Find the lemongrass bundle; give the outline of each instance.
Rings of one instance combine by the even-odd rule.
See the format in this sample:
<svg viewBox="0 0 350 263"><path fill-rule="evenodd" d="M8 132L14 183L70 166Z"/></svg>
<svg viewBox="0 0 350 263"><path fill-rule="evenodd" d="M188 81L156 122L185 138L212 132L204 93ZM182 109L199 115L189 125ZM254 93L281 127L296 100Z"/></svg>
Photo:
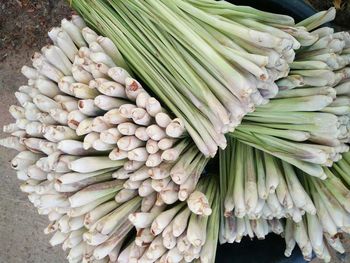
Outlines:
<svg viewBox="0 0 350 263"><path fill-rule="evenodd" d="M227 151L220 153L221 180L221 199L223 212L221 221L225 223L228 217L246 218L252 220L262 219L286 218L290 218L296 222L300 222L304 214L308 213L313 215L317 212L315 206L298 177L292 166L286 162L282 162L276 158L259 150L255 149L236 140L232 140Z"/></svg>
<svg viewBox="0 0 350 263"><path fill-rule="evenodd" d="M295 61L290 64L291 70L288 76L278 81L279 93L269 104L257 107L256 111L247 115L242 123L232 135L241 140L251 145L286 161L312 175L318 177L322 177L322 166L330 166L341 158L341 154L349 150L346 144L349 140L349 110L348 106L349 98L347 87L349 80L349 66L350 62L347 50L350 44L350 34L346 32L333 33L333 29L327 28L316 29L311 33L319 38L316 42L297 51ZM324 19L314 24L318 26ZM313 29L312 24L308 29ZM316 13L315 17L320 16Z"/></svg>
<svg viewBox="0 0 350 263"><path fill-rule="evenodd" d="M145 261L150 262L179 262L184 259L187 262L191 262L196 259L200 259L204 262L214 262L217 243L219 226L216 221L219 219L219 204L218 193L215 178L211 177L202 179L197 187L197 191L192 194L187 203L179 202L170 207L158 206L156 204L147 212L139 212L129 215L129 219L137 229L137 235L135 240L135 244L139 249L143 249L143 254L139 255L137 259L141 262Z"/></svg>
<svg viewBox="0 0 350 263"><path fill-rule="evenodd" d="M122 2L118 1L97 1L93 3L83 0L72 1L72 6L95 27L113 40L138 74L177 117L183 121L187 130L203 154L207 156L214 156L218 148L226 148L226 141L223 134L234 129L240 123L243 116L254 109L255 105L263 104L276 95L278 89L274 81L287 75L289 70L288 64L294 60L294 50L300 47L299 41L306 45L316 42L318 37L309 33L304 26L296 26L291 17L263 12L252 8L244 9L231 4L214 1L184 1L154 0L145 2L135 1ZM330 10L330 16L334 15L334 10Z"/></svg>

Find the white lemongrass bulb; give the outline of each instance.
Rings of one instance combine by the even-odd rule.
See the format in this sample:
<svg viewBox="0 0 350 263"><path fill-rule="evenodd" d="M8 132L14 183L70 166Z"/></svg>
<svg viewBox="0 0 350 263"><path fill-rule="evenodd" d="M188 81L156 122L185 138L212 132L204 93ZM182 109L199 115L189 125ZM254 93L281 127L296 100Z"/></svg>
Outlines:
<svg viewBox="0 0 350 263"><path fill-rule="evenodd" d="M74 94L70 87L71 85L72 84L76 82L76 80L71 76L63 76L58 83L58 87L60 91L66 94L71 95L73 96Z"/></svg>
<svg viewBox="0 0 350 263"><path fill-rule="evenodd" d="M98 78L91 80L89 83L89 87L93 89L97 89L103 82L108 82L109 80L105 78Z"/></svg>
<svg viewBox="0 0 350 263"><path fill-rule="evenodd" d="M59 142L58 143L57 148L61 151L66 154L73 155L78 155L78 156L87 154L87 153L83 146L83 142L75 140L64 140Z"/></svg>
<svg viewBox="0 0 350 263"><path fill-rule="evenodd" d="M148 152L147 152L145 147L138 147L140 148L136 148L128 152L128 159L131 160L142 162L145 162L148 158Z"/></svg>
<svg viewBox="0 0 350 263"><path fill-rule="evenodd" d="M72 99L73 100L65 101L64 101L60 103L62 108L63 109L69 112L71 112L77 110L78 110L78 100Z"/></svg>
<svg viewBox="0 0 350 263"><path fill-rule="evenodd" d="M100 36L97 39L97 41L103 48L106 54L108 54L115 63L116 64L124 68L127 68L127 65L124 60L117 47L113 42L112 40L106 37Z"/></svg>
<svg viewBox="0 0 350 263"><path fill-rule="evenodd" d="M87 119L87 116L80 112L80 110L76 110L69 112L69 113L67 117L67 125L71 128L76 130L81 122L86 119Z"/></svg>
<svg viewBox="0 0 350 263"><path fill-rule="evenodd" d="M162 179L166 178L170 176L170 172L171 168L173 165L170 163L163 163L156 167L152 168L149 170L149 174L152 179Z"/></svg>
<svg viewBox="0 0 350 263"><path fill-rule="evenodd" d="M72 68L72 75L76 81L85 84L89 84L89 83L93 78L93 76L81 66L77 65L73 65Z"/></svg>
<svg viewBox="0 0 350 263"><path fill-rule="evenodd" d="M151 124L152 122L152 117L148 114L146 110L141 108L136 108L131 111L131 116L134 122L139 125L147 126Z"/></svg>
<svg viewBox="0 0 350 263"><path fill-rule="evenodd" d="M127 179L129 178L133 171L128 171L123 168L121 168L119 169L112 174L112 177L118 179L122 180Z"/></svg>
<svg viewBox="0 0 350 263"><path fill-rule="evenodd" d="M112 125L105 121L104 117L100 116L95 118L94 118L92 122L91 127L92 131L99 132L99 133L112 127Z"/></svg>
<svg viewBox="0 0 350 263"><path fill-rule="evenodd" d="M118 108L124 104L128 103L126 100L115 98L109 96L103 95L98 95L94 100L95 105L101 109L107 111L117 108Z"/></svg>
<svg viewBox="0 0 350 263"><path fill-rule="evenodd" d="M132 199L133 198L138 195L138 191L134 189L122 189L115 197L115 201L119 203L123 203L128 201Z"/></svg>
<svg viewBox="0 0 350 263"><path fill-rule="evenodd" d="M132 78L129 77L125 79L125 82L126 94L129 99L133 101L136 101L136 99L139 93L143 91L145 91L144 90L139 82Z"/></svg>
<svg viewBox="0 0 350 263"><path fill-rule="evenodd" d="M39 78L40 74L39 73L36 69L29 67L25 65L21 68L21 73L28 79L35 79Z"/></svg>
<svg viewBox="0 0 350 263"><path fill-rule="evenodd" d="M119 124L117 128L120 133L121 134L126 136L133 135L134 135L136 130L139 126L131 122L125 122L120 124Z"/></svg>
<svg viewBox="0 0 350 263"><path fill-rule="evenodd" d="M190 210L194 213L198 215L200 215L209 216L212 212L212 211L210 207L209 202L207 198L203 193L199 191L196 191L192 193L187 200L187 203Z"/></svg>
<svg viewBox="0 0 350 263"><path fill-rule="evenodd" d="M104 115L104 117L105 121L111 124L118 124L123 123L128 121L128 119L122 116L122 115L119 111L119 109L113 109L109 111Z"/></svg>
<svg viewBox="0 0 350 263"><path fill-rule="evenodd" d="M140 108L146 109L147 103L148 103L148 99L152 98L151 97L146 91L144 91L140 92L137 96L136 101L136 105Z"/></svg>
<svg viewBox="0 0 350 263"><path fill-rule="evenodd" d="M49 113L51 109L54 109L61 108L61 107L57 102L50 98L44 95L37 95L33 100L34 104L38 107L38 109L44 112L48 112Z"/></svg>
<svg viewBox="0 0 350 263"><path fill-rule="evenodd" d="M97 157L99 156L92 156L90 157L83 157L69 163L69 167L74 171L78 172L83 173L91 172L103 169L114 167L119 167L123 165L124 161L115 161L111 160L107 157L103 156Z"/></svg>
<svg viewBox="0 0 350 263"><path fill-rule="evenodd" d="M167 128L169 124L170 124L172 120L168 114L163 112L160 112L156 114L155 117L156 122L158 125L159 126L163 128Z"/></svg>
<svg viewBox="0 0 350 263"><path fill-rule="evenodd" d="M88 44L92 44L90 43L95 42L98 36L97 33L88 27L84 27L81 31L83 37Z"/></svg>
<svg viewBox="0 0 350 263"><path fill-rule="evenodd" d="M69 234L70 233L63 233L60 231L56 231L54 235L51 238L49 242L51 246L55 246L61 244L68 238Z"/></svg>
<svg viewBox="0 0 350 263"><path fill-rule="evenodd" d="M166 204L171 204L175 203L178 199L178 196L179 186L177 185L172 181L170 181L168 185L163 189L162 190L159 194L160 199Z"/></svg>
<svg viewBox="0 0 350 263"><path fill-rule="evenodd" d="M176 140L177 139L171 138L165 138L161 139L158 143L158 146L160 150L167 150L171 148L175 144Z"/></svg>
<svg viewBox="0 0 350 263"><path fill-rule="evenodd" d="M56 44L57 42L57 38L58 32L62 29L59 27L54 27L50 29L48 33L49 38L53 41L52 42Z"/></svg>
<svg viewBox="0 0 350 263"><path fill-rule="evenodd" d="M40 92L37 88L35 88L32 86L23 85L21 86L20 86L18 90L21 92L28 94L29 96L33 98L37 95L41 93Z"/></svg>
<svg viewBox="0 0 350 263"><path fill-rule="evenodd" d="M26 129L25 129L27 134L34 137L43 137L46 131L46 128L47 126L39 122L31 122L26 125Z"/></svg>
<svg viewBox="0 0 350 263"><path fill-rule="evenodd" d="M87 118L83 120L79 123L79 124L76 130L76 134L79 136L87 134L91 132L92 132L92 127L93 119L91 118Z"/></svg>
<svg viewBox="0 0 350 263"><path fill-rule="evenodd" d="M130 77L129 73L123 68L119 67L111 67L108 71L108 76L118 83L125 85L125 82L126 78Z"/></svg>
<svg viewBox="0 0 350 263"><path fill-rule="evenodd" d="M152 223L154 219L160 212L161 211L154 211L156 212L145 213L141 212L133 213L128 216L128 218L133 225L137 228L141 228L143 229L148 227L151 226Z"/></svg>
<svg viewBox="0 0 350 263"><path fill-rule="evenodd" d="M100 77L104 76L102 77L107 77L108 72L109 68L106 64L100 63L96 64L94 65L96 65L95 68L100 74L98 74L102 76Z"/></svg>
<svg viewBox="0 0 350 263"><path fill-rule="evenodd" d="M31 122L27 119L23 118L24 119L20 119L16 120L16 126L20 129L25 130L26 126Z"/></svg>
<svg viewBox="0 0 350 263"><path fill-rule="evenodd" d="M102 63L106 65L110 68L112 67L116 67L115 63L113 61L110 56L109 57L106 53L100 52L92 52L90 55L91 60L97 64Z"/></svg>
<svg viewBox="0 0 350 263"><path fill-rule="evenodd" d="M53 118L52 117L49 113L43 112L41 112L37 114L37 120L42 123L48 125L52 125L57 124L57 121Z"/></svg>
<svg viewBox="0 0 350 263"><path fill-rule="evenodd" d="M64 75L61 71L49 63L44 57L44 56L37 52L32 56L33 65L39 72L41 74L57 83L59 82L59 81Z"/></svg>
<svg viewBox="0 0 350 263"><path fill-rule="evenodd" d="M23 105L25 102L29 102L33 100L32 99L28 94L21 92L15 92L15 96L18 102L23 106Z"/></svg>
<svg viewBox="0 0 350 263"><path fill-rule="evenodd" d="M130 180L133 181L141 181L146 179L149 178L148 172L149 168L145 166L142 166L141 168L134 172L130 175Z"/></svg>
<svg viewBox="0 0 350 263"><path fill-rule="evenodd" d="M138 127L135 131L135 136L142 141L148 141L150 139L146 131L147 128L145 127Z"/></svg>
<svg viewBox="0 0 350 263"><path fill-rule="evenodd" d="M27 181L29 178L27 174L27 171L25 170L18 170L17 173L17 179L21 180L22 181Z"/></svg>
<svg viewBox="0 0 350 263"><path fill-rule="evenodd" d="M11 132L11 136L17 137L21 139L22 141L26 136L27 138L27 134L26 131L22 130L17 130L19 131L16 131L12 133Z"/></svg>
<svg viewBox="0 0 350 263"><path fill-rule="evenodd" d="M138 139L134 136L124 136L118 140L117 144L119 148L120 149L126 151L130 151L134 149L135 149L144 145L144 142Z"/></svg>
<svg viewBox="0 0 350 263"><path fill-rule="evenodd" d="M144 164L144 162L140 162L132 160L128 160L130 161L125 162L123 168L127 171L133 171L137 170L143 166Z"/></svg>
<svg viewBox="0 0 350 263"><path fill-rule="evenodd" d="M41 153L40 146L40 144L39 144L42 139L36 138L32 137L34 138L27 138L23 139L22 143L27 147L27 149L33 152L37 153Z"/></svg>
<svg viewBox="0 0 350 263"><path fill-rule="evenodd" d="M53 142L58 142L62 140L69 139L78 139L79 137L75 132L74 130L66 126L50 126L46 128L45 131L44 137L49 140Z"/></svg>
<svg viewBox="0 0 350 263"><path fill-rule="evenodd" d="M10 133L20 130L20 129L17 125L16 123L10 123L12 124L4 125L3 128L3 132L6 133Z"/></svg>
<svg viewBox="0 0 350 263"><path fill-rule="evenodd" d="M169 183L171 179L170 177L167 177L163 179L152 179L152 188L157 192L161 192Z"/></svg>
<svg viewBox="0 0 350 263"><path fill-rule="evenodd" d="M56 46L52 45L46 45L48 46L44 46L41 50L45 57L51 64L57 68L63 73L66 75L69 75L71 71L72 64L60 48Z"/></svg>
<svg viewBox="0 0 350 263"><path fill-rule="evenodd" d="M152 140L157 141L158 141L166 137L166 133L165 133L164 129L163 129L157 125L153 124L154 125L149 126L146 131L148 135Z"/></svg>
<svg viewBox="0 0 350 263"><path fill-rule="evenodd" d="M0 145L5 147L13 149L18 151L22 151L26 150L25 144L24 146L20 141L20 138L16 137L8 137L6 138L0 139Z"/></svg>
<svg viewBox="0 0 350 263"><path fill-rule="evenodd" d="M155 117L158 113L162 112L162 110L160 102L156 99L152 97L150 98L149 98L146 105L146 109L149 114L153 117Z"/></svg>
<svg viewBox="0 0 350 263"><path fill-rule="evenodd" d="M75 44L79 47L86 46L86 43L80 31L80 28L70 21L66 19L64 19L61 21L61 25L64 31L68 33L68 34Z"/></svg>
<svg viewBox="0 0 350 263"><path fill-rule="evenodd" d="M100 133L100 137L101 141L102 141L109 144L116 144L118 140L122 137L122 135L119 131L118 128L111 128L106 130L105 130Z"/></svg>
<svg viewBox="0 0 350 263"><path fill-rule="evenodd" d="M70 88L71 88L75 97L81 99L93 99L100 94L99 93L97 90L89 88L89 86L83 83L73 83Z"/></svg>
<svg viewBox="0 0 350 263"><path fill-rule="evenodd" d="M42 181L47 179L47 173L35 165L32 165L28 167L27 172L28 177L33 178L31 179Z"/></svg>
<svg viewBox="0 0 350 263"><path fill-rule="evenodd" d="M128 152L126 151L120 150L119 148L115 148L110 152L109 157L112 160L122 160L127 158L128 156Z"/></svg>
<svg viewBox="0 0 350 263"><path fill-rule="evenodd" d="M113 81L105 81L107 82L103 82L97 87L98 91L105 95L113 97L122 98L126 98L125 87L118 83Z"/></svg>
<svg viewBox="0 0 350 263"><path fill-rule="evenodd" d="M185 131L185 128L184 123L181 119L177 118L173 120L172 121L166 128L166 134L170 137L174 138L178 138L182 136Z"/></svg>
<svg viewBox="0 0 350 263"><path fill-rule="evenodd" d="M99 139L93 142L92 147L93 148L98 151L108 151L112 150L115 146L115 145L108 144L104 142Z"/></svg>
<svg viewBox="0 0 350 263"><path fill-rule="evenodd" d="M90 149L92 146L94 142L95 141L99 139L100 138L100 134L96 132L91 132L89 133L84 137L83 148L86 150Z"/></svg>
<svg viewBox="0 0 350 263"><path fill-rule="evenodd" d="M20 119L25 118L25 111L26 109L22 107L16 105L12 105L9 107L9 111L12 117L16 119ZM28 103L29 102L25 103L25 105L29 105L30 102Z"/></svg>
<svg viewBox="0 0 350 263"><path fill-rule="evenodd" d="M156 152L158 153L150 154L148 157L146 162L146 166L149 167L156 167L161 164L162 161L161 154L160 152Z"/></svg>
<svg viewBox="0 0 350 263"><path fill-rule="evenodd" d="M151 228L151 232L156 236L162 233L165 228L170 224L173 219L183 206L183 203L172 208L165 211L164 211L157 216L152 223Z"/></svg>
<svg viewBox="0 0 350 263"><path fill-rule="evenodd" d="M149 139L146 144L146 149L149 154L154 154L158 152L159 150L158 142L154 140L150 139Z"/></svg>
<svg viewBox="0 0 350 263"><path fill-rule="evenodd" d="M132 111L137 108L136 107L134 104L126 104L122 105L119 109L120 114L125 118L127 118L131 119L132 117Z"/></svg>
<svg viewBox="0 0 350 263"><path fill-rule="evenodd" d="M104 52L104 51L100 44L95 41L90 43L89 44L89 48L92 52L96 53L97 52ZM93 64L97 65L96 63Z"/></svg>
<svg viewBox="0 0 350 263"><path fill-rule="evenodd" d="M97 116L102 114L103 112L100 108L96 106L93 99L87 99L83 100L79 100L78 105L79 110L85 115L90 116Z"/></svg>
<svg viewBox="0 0 350 263"><path fill-rule="evenodd" d="M12 168L16 170L21 170L25 169L36 162L38 160L42 157L42 155L33 153L29 151L23 151L19 153L12 159L11 164Z"/></svg>
<svg viewBox="0 0 350 263"><path fill-rule="evenodd" d="M46 140L40 140L39 143L39 147L41 151L47 155L49 155L57 151L57 144L52 142L50 142Z"/></svg>
<svg viewBox="0 0 350 263"><path fill-rule="evenodd" d="M58 108L54 108L49 111L50 116L57 122L60 124L65 125L67 125L68 121L68 112L62 109Z"/></svg>
<svg viewBox="0 0 350 263"><path fill-rule="evenodd" d="M84 30L82 29L86 28L86 24L82 18L78 15L73 14L71 18L71 20L75 26L76 25L80 30Z"/></svg>

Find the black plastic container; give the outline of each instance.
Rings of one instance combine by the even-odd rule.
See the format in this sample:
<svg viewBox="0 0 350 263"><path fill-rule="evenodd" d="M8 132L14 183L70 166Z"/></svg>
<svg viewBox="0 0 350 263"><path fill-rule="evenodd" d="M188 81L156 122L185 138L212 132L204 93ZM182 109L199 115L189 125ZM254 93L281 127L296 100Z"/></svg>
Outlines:
<svg viewBox="0 0 350 263"><path fill-rule="evenodd" d="M298 247L295 248L291 257L287 258L284 256L285 244L284 239L279 236L271 234L264 240L256 240L258 239L251 240L247 237L243 239L241 243L229 244L218 246L216 260L217 263L292 263L306 263ZM284 14L291 16L298 22L312 15L316 12L309 4L302 0L227 0L227 1L235 4L251 6L258 9L270 12Z"/></svg>

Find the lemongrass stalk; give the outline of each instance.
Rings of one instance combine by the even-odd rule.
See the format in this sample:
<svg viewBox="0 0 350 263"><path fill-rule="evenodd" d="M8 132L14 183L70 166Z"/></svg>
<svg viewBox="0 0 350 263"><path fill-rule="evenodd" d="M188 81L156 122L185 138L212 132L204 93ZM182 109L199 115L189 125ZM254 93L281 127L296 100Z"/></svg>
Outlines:
<svg viewBox="0 0 350 263"><path fill-rule="evenodd" d="M126 151L130 151L144 145L144 142L143 142L135 137L136 136L124 136L118 140L117 144L119 148L120 149Z"/></svg>
<svg viewBox="0 0 350 263"><path fill-rule="evenodd" d="M84 217L84 226L88 229L89 229L101 218L111 212L115 210L119 205L118 203L113 200L106 202L101 204L97 206L87 213Z"/></svg>
<svg viewBox="0 0 350 263"><path fill-rule="evenodd" d="M97 33L88 27L83 27L85 28L82 28L81 32L83 37L88 44L92 43L92 42L96 41L97 37L98 37Z"/></svg>
<svg viewBox="0 0 350 263"><path fill-rule="evenodd" d="M152 208L154 205L156 201L157 196L155 192L154 192L149 195L145 197L142 199L141 208L141 212L149 212Z"/></svg>
<svg viewBox="0 0 350 263"><path fill-rule="evenodd" d="M46 125L42 124L39 122L31 122L26 125L25 130L28 135L38 137L43 137L45 133L45 131L48 127Z"/></svg>
<svg viewBox="0 0 350 263"><path fill-rule="evenodd" d="M18 102L23 106L23 105L25 102L29 102L33 99L27 94L22 92L15 92L15 96Z"/></svg>
<svg viewBox="0 0 350 263"><path fill-rule="evenodd" d="M26 150L26 146L22 144L19 138L11 136L11 137L4 138L0 140L0 145L8 148L17 150L18 151L22 151Z"/></svg>
<svg viewBox="0 0 350 263"><path fill-rule="evenodd" d="M183 208L184 204L183 203L179 203L181 204L177 205L170 209L163 212L156 217L152 223L151 228L151 233L156 236L163 232L164 229L168 226L179 211Z"/></svg>
<svg viewBox="0 0 350 263"><path fill-rule="evenodd" d="M99 139L97 140L95 140L92 145L92 148L98 151L102 151L102 152L111 150L116 146L114 145L108 144Z"/></svg>
<svg viewBox="0 0 350 263"><path fill-rule="evenodd" d="M109 200L111 200L114 196L116 194L112 193L108 195L107 195L85 205L70 209L67 214L71 217L75 217L84 215L89 213L95 209L95 208Z"/></svg>
<svg viewBox="0 0 350 263"><path fill-rule="evenodd" d="M70 21L66 20L68 19L64 19L61 21L61 25L64 31L66 31L71 38L78 47L85 46L86 46L86 44L84 40L80 31L80 28Z"/></svg>
<svg viewBox="0 0 350 263"><path fill-rule="evenodd" d="M91 116L97 116L104 112L100 110L100 108L95 105L94 100L90 99L85 99L87 100L79 100L78 104L78 108L84 115Z"/></svg>
<svg viewBox="0 0 350 263"><path fill-rule="evenodd" d="M44 137L49 140L53 142L58 142L62 140L71 139L79 139L79 136L77 136L74 130L68 127L64 126L49 126L45 131Z"/></svg>
<svg viewBox="0 0 350 263"><path fill-rule="evenodd" d="M138 190L140 196L144 197L149 195L150 194L154 192L154 188L153 190L151 183L152 181L151 179L147 179L143 181Z"/></svg>
<svg viewBox="0 0 350 263"><path fill-rule="evenodd" d="M100 138L100 134L96 132L91 132L87 134L84 138L83 144L83 148L84 150L88 150L92 147L94 142Z"/></svg>
<svg viewBox="0 0 350 263"><path fill-rule="evenodd" d="M68 58L66 56L60 48L53 45L47 45L49 46L44 46L41 50L42 52L45 56L48 61L66 75L69 75L72 65Z"/></svg>
<svg viewBox="0 0 350 263"><path fill-rule="evenodd" d="M127 202L133 198L138 195L138 191L134 189L135 190L129 189L123 189L115 196L115 200L119 203Z"/></svg>
<svg viewBox="0 0 350 263"><path fill-rule="evenodd" d="M97 90L89 88L89 86L83 83L72 83L71 86L72 91L75 97L81 99L93 99L100 94L99 93Z"/></svg>
<svg viewBox="0 0 350 263"><path fill-rule="evenodd" d="M179 190L179 186L174 183L175 182L170 181L168 185L163 189L161 191L159 194L160 199L165 203L168 204L172 204L176 202L179 199L178 194Z"/></svg>
<svg viewBox="0 0 350 263"><path fill-rule="evenodd" d="M119 109L113 109L109 111L104 115L104 117L105 121L112 124L118 124L123 123L128 121L128 119L123 116L119 111Z"/></svg>
<svg viewBox="0 0 350 263"><path fill-rule="evenodd" d="M116 82L110 81L105 81L107 82L103 82L97 87L98 91L105 95L113 97L122 98L127 98L125 92L125 88L120 84Z"/></svg>
<svg viewBox="0 0 350 263"><path fill-rule="evenodd" d="M72 112L78 110L78 101L74 99L70 101L61 102L61 104L60 102L62 109L63 109L69 112Z"/></svg>
<svg viewBox="0 0 350 263"><path fill-rule="evenodd" d="M79 122L79 123L76 129L76 133L78 136L85 135L92 132L92 127L93 119L91 118L86 118Z"/></svg>
<svg viewBox="0 0 350 263"><path fill-rule="evenodd" d="M118 67L111 67L108 71L108 76L118 83L125 85L126 79L130 76L127 70L124 69L126 68Z"/></svg>
<svg viewBox="0 0 350 263"><path fill-rule="evenodd" d="M245 183L245 205L248 213L250 213L254 210L257 205L258 200L258 196L257 177L255 168L253 152L252 148L248 146L246 149L247 158L246 162L245 171L246 175L244 185Z"/></svg>
<svg viewBox="0 0 350 263"><path fill-rule="evenodd" d="M131 113L133 121L137 124L140 125L147 126L151 124L152 123L152 119L151 115L148 114L145 109L139 108L134 108Z"/></svg>
<svg viewBox="0 0 350 263"><path fill-rule="evenodd" d="M90 156L92 157L84 157L71 162L70 162L69 166L73 171L82 173L86 173L95 171L103 169L115 167L115 168L120 167L124 164L124 161L113 161L106 157Z"/></svg>
<svg viewBox="0 0 350 263"><path fill-rule="evenodd" d="M136 104L138 108L141 108L146 109L146 108L148 101L149 97L150 99L150 95L145 91L143 91L139 93L136 98Z"/></svg>
<svg viewBox="0 0 350 263"><path fill-rule="evenodd" d="M136 130L138 127L139 126L135 124L130 122L127 122L119 124L117 128L118 128L119 132L123 135L130 136L130 135L134 135Z"/></svg>
<svg viewBox="0 0 350 263"><path fill-rule="evenodd" d="M125 182L123 186L124 188L130 190L134 190L140 188L140 187L143 182L142 180L138 181L133 181L129 179L126 181Z"/></svg>
<svg viewBox="0 0 350 263"><path fill-rule="evenodd" d="M133 101L136 101L137 98L140 93L144 91L144 90L140 83L136 80L130 77L129 77L125 79L125 82L126 94L129 99Z"/></svg>
<svg viewBox="0 0 350 263"><path fill-rule="evenodd" d="M127 158L128 154L128 152L126 151L120 150L119 148L115 148L110 152L109 157L112 160L122 160Z"/></svg>
<svg viewBox="0 0 350 263"><path fill-rule="evenodd" d="M114 193L120 190L122 186L121 182L117 180L97 184L90 186L89 186L69 197L69 203L70 201L72 207L78 207L86 204L90 202L94 201L111 193Z"/></svg>
<svg viewBox="0 0 350 263"><path fill-rule="evenodd" d="M154 140L150 139L149 139L146 144L146 149L149 154L154 154L158 152L159 151L158 142Z"/></svg>
<svg viewBox="0 0 350 263"><path fill-rule="evenodd" d="M115 98L110 97L105 95L98 95L94 100L95 105L101 109L107 111L111 110L115 108L119 108L122 105L127 103L127 101L121 99Z"/></svg>
<svg viewBox="0 0 350 263"><path fill-rule="evenodd" d="M166 134L171 137L174 138L178 138L182 136L185 131L185 129L183 121L181 119L177 118L178 119L173 119L170 124L166 127Z"/></svg>

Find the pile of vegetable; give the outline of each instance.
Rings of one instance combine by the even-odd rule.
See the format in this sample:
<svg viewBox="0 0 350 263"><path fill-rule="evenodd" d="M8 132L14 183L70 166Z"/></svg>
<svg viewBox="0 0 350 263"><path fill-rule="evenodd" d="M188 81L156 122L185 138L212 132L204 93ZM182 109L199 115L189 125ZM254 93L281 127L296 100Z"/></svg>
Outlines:
<svg viewBox="0 0 350 263"><path fill-rule="evenodd" d="M343 254L340 233L350 233L350 157L349 153L350 123L350 34L321 26L335 17L334 9L318 13L296 25L292 17L264 12L248 7L236 6L223 1L203 0L90 1L72 0L71 5L82 15L62 20L61 27L54 27L48 34L53 43L32 55L32 67L23 66L22 73L29 81L14 94L20 104L9 107L15 122L5 126L3 130L11 136L0 140L0 145L20 151L10 163L23 183L21 187L40 214L47 215L50 222L44 233L52 234L51 245L61 245L68 253L67 260L73 262L214 262L218 243L240 242L244 236L262 239L271 232L283 236L286 242L285 256L290 256L295 246L299 246L305 259L311 260L313 254L327 262L331 261L329 247ZM219 167L213 168L211 157L219 158Z"/></svg>

